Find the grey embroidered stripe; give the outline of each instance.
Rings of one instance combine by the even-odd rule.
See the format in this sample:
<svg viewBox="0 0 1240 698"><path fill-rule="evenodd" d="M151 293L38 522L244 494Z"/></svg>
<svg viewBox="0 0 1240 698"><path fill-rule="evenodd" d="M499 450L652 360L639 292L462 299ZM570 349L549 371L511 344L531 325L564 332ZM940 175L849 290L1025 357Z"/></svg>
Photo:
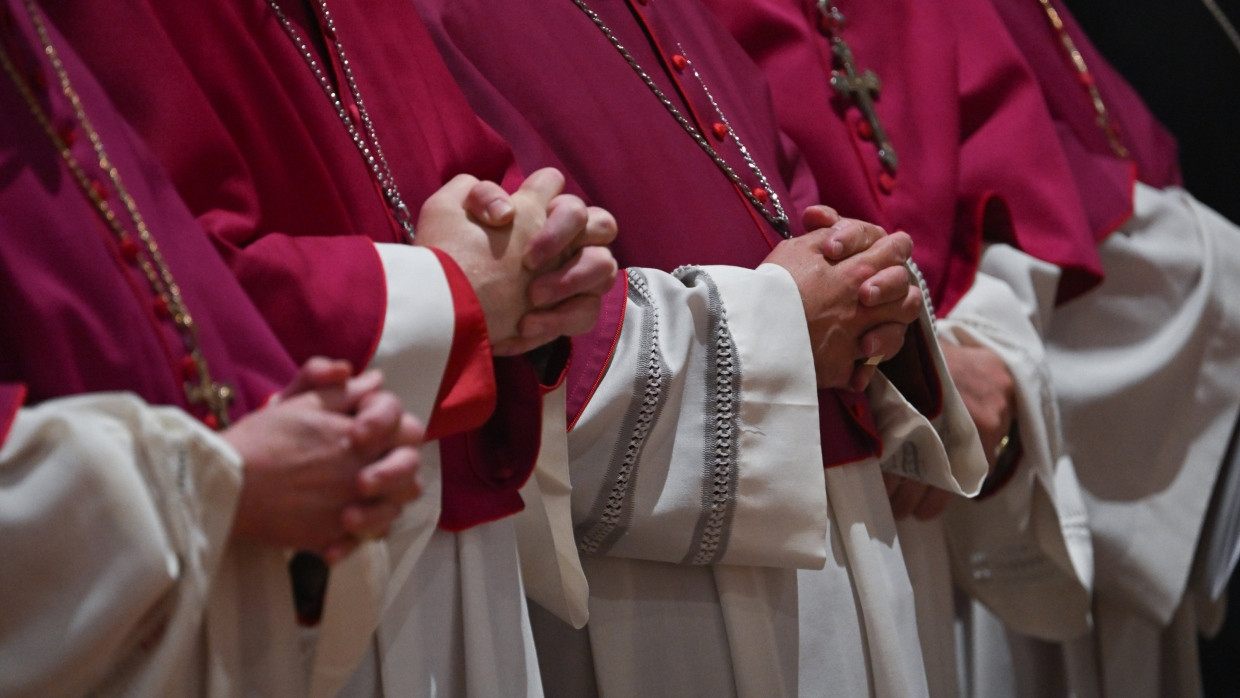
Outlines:
<svg viewBox="0 0 1240 698"><path fill-rule="evenodd" d="M714 563L725 553L736 503L736 490L738 413L737 408L740 398L740 366L733 337L728 327L726 311L716 285L711 277L699 267L681 267L673 273L688 286L702 284L707 288L710 321L708 355L715 357L713 362L707 362L705 381L704 434L702 501L703 510L696 527L692 544L682 563L700 565Z"/></svg>
<svg viewBox="0 0 1240 698"><path fill-rule="evenodd" d="M646 278L639 270L631 269L627 271L629 281L629 299L643 309L640 347L634 380L634 396L641 396L641 400L631 405L622 424L620 434L629 434L628 440L618 445L610 464L606 481L612 483L610 490L600 493L591 510L590 518L576 528L579 551L596 555L606 553L627 530L632 517L632 501L635 491L637 465L653 424L657 419L666 400L667 388L672 379L659 350L658 309L650 295Z"/></svg>

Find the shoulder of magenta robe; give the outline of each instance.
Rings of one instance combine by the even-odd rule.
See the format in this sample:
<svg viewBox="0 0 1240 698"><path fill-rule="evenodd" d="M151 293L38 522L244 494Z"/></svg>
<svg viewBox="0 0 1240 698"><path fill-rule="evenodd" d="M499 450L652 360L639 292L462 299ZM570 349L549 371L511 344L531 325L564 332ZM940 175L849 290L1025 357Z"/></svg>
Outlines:
<svg viewBox="0 0 1240 698"><path fill-rule="evenodd" d="M56 18L130 118L169 167L179 187L294 358L322 354L351 360L356 367L367 364L381 334L387 299L385 276L372 242L402 242L369 170L321 86L264 0L217 3L159 3L146 0L121 0L108 6L71 0L57 4ZM364 3L332 3L335 31L344 45L367 110L404 201L413 211L452 177L462 172L514 186L520 177L511 151L469 108L411 6L406 0L380 0ZM537 385L530 370L513 362L496 362L501 387L499 414L484 434L460 434L473 446L452 451L468 456L444 483L445 526L460 528L503 516L521 507L515 490L530 472L537 446L527 436L538 431ZM450 362L465 378L447 373L431 423L442 436L481 426L497 399L490 364ZM283 2L282 7L304 36L318 36L318 27L301 2ZM466 315L457 312L458 339ZM454 405L451 417L441 408Z"/></svg>
<svg viewBox="0 0 1240 698"><path fill-rule="evenodd" d="M9 76L0 76L0 171L5 179L0 187L0 265L5 268L0 288L0 383L23 383L30 402L91 391L128 390L152 403L177 405L202 418L206 413L187 404L183 388L187 348L169 319L157 313L157 298L141 269L124 254L116 237L63 162ZM238 389L231 413L235 418L259 406L292 376L295 368L142 143L124 123L85 68L51 27L51 37L88 117L148 227L198 327L199 343L214 377ZM117 210L124 211L84 132L73 129L78 123L21 5L6 21L5 49L18 58L38 102L69 141L72 154Z"/></svg>
<svg viewBox="0 0 1240 698"><path fill-rule="evenodd" d="M875 110L899 160L894 172L881 162L872 129L861 110L830 87L836 61L814 0L760 0L745 3L705 0L761 67L770 81L780 124L795 140L815 174L822 200L846 214L910 233L916 242L914 256L926 278L936 310L945 315L973 282L983 241L1007 242L1066 269L1065 288L1077 293L1100 279L1101 270L1073 187L1059 183L1068 171L1063 156L1038 157L1040 140L1054 141L1053 127L1038 97L1036 85L1013 46L973 41L971 35L993 33L996 19L989 7L977 0L964 0L949 12L939 4L889 0L881 2L835 2L847 20L838 32L852 50L858 71L874 71L881 82Z"/></svg>
<svg viewBox="0 0 1240 698"><path fill-rule="evenodd" d="M107 5L71 0L52 4L53 17L168 168L184 197L212 234L295 359L321 353L365 364L379 339L386 300L384 276L371 242L401 242L368 168L313 74L264 1L177 4L124 0ZM519 177L509 149L467 107L407 2L334 3L336 24L382 147L406 203L414 211L449 178L461 172L511 184ZM289 15L307 36L317 29L300 3L285 3Z"/></svg>
<svg viewBox="0 0 1240 698"><path fill-rule="evenodd" d="M1177 149L1173 136L1160 124L1133 89L1099 53L1061 2L1053 4L1085 63L1129 154L1127 158L1116 156L1104 132L1097 124L1097 111L1077 69L1073 65L1041 4L1032 0L991 0L1039 81L1043 97L1057 124L1059 137L1068 156L1096 237L1103 238L1124 223L1132 214L1134 181L1138 180L1158 188L1181 184Z"/></svg>

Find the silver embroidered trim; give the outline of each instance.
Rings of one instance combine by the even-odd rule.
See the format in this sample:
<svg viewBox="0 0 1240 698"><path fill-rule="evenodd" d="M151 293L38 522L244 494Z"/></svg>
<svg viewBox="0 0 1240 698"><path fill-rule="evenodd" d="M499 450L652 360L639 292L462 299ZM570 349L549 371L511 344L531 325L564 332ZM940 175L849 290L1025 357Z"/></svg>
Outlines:
<svg viewBox="0 0 1240 698"><path fill-rule="evenodd" d="M936 321L936 317L934 305L924 276L914 261L910 258L906 263L907 268L921 291L931 324L931 328L933 331Z"/></svg>
<svg viewBox="0 0 1240 698"><path fill-rule="evenodd" d="M701 267L680 267L672 274L687 286L702 284L707 288L710 321L708 355L716 357L713 362L708 362L704 384L706 388L705 403L702 498L703 512L695 529L693 541L682 564L704 565L716 562L725 552L732 518L736 507L736 475L738 468L738 404L740 400L740 370L735 341L728 326L726 310L717 287L712 278Z"/></svg>
<svg viewBox="0 0 1240 698"><path fill-rule="evenodd" d="M606 480L613 483L610 489L600 493L591 510L591 516L577 531L579 552L590 554L605 554L627 530L632 516L631 503L635 493L637 465L651 430L667 398L667 388L672 378L659 349L658 310L650 293L646 277L638 269L629 269L627 273L629 284L629 299L644 310L633 394L641 396L641 401L631 406L625 417L620 433L630 433L628 441L614 453Z"/></svg>

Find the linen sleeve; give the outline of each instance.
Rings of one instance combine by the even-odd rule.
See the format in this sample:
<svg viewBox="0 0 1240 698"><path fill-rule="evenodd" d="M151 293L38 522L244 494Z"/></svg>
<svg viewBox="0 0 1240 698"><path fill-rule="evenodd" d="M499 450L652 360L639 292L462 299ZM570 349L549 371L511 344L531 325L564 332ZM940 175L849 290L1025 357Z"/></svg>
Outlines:
<svg viewBox="0 0 1240 698"><path fill-rule="evenodd" d="M1045 326L1046 315L1054 306L1059 269L1004 245L993 245L983 255L983 273L940 327L944 341L988 348L1001 356L1015 380L1017 424L1023 453L1012 478L993 495L980 501L955 501L944 516L956 581L1016 631L1046 640L1066 640L1088 630L1092 570L1092 550L1085 511L1073 464L1063 441L1059 415L1039 328Z"/></svg>
<svg viewBox="0 0 1240 698"><path fill-rule="evenodd" d="M0 456L0 589L0 693L7 695L76 695L99 692L165 694L186 677L182 673L200 630L212 579L226 546L241 485L240 457L221 439L177 408L151 407L131 394L106 393L53 400L17 411Z"/></svg>
<svg viewBox="0 0 1240 698"><path fill-rule="evenodd" d="M448 255L429 249L397 244L376 244L388 288L382 332L369 365L384 371L386 387L404 399L405 408L426 421L429 439L483 424L495 406L495 376L483 312L464 274Z"/></svg>
<svg viewBox="0 0 1240 698"><path fill-rule="evenodd" d="M640 268L628 269L622 317L615 317L605 368L578 409L570 403L568 445L572 482L572 512L578 550L585 555L609 555L688 564L733 564L820 568L825 559L826 504L814 367L799 294L788 272L771 264L753 270L730 267L683 267L671 274Z"/></svg>

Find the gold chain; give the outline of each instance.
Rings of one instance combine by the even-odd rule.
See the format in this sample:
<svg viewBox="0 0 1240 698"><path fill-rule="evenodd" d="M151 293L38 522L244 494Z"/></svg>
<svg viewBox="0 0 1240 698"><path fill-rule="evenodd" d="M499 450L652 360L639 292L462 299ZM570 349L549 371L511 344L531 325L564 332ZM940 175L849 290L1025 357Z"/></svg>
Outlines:
<svg viewBox="0 0 1240 698"><path fill-rule="evenodd" d="M231 386L212 381L208 365L201 349L198 328L182 298L182 294L153 237L90 120L55 48L33 0L25 0L25 6L42 45L43 52L56 73L61 90L72 106L76 120L89 139L101 170L106 173L132 224L147 256L134 255L134 260L142 270L153 290L167 311L185 345L195 373L194 379L184 383L185 394L192 404L205 404L209 413L207 423L214 428L223 428L229 425L228 406L234 396ZM0 61L29 107L32 114L49 138L79 186L117 238L123 252L133 244L133 235L125 228L106 195L88 175L72 153L70 145L56 128L6 52L0 50Z"/></svg>
<svg viewBox="0 0 1240 698"><path fill-rule="evenodd" d="M1115 155L1122 158L1127 158L1129 154L1120 138L1118 129L1114 123L1082 55L1069 35L1059 14L1049 0L1039 0L1053 28L1077 71L1080 82L1086 89L1092 101L1096 114L1096 123L1106 136Z"/></svg>

